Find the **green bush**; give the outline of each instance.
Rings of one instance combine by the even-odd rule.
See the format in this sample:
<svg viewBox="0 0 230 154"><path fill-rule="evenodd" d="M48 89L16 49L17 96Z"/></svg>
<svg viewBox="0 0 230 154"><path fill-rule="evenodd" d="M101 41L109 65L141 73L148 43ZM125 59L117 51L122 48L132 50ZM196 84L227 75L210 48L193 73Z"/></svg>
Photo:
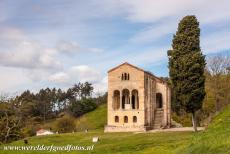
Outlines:
<svg viewBox="0 0 230 154"><path fill-rule="evenodd" d="M182 124L183 127L191 127L192 126L191 115L187 113L181 113L178 115L177 113L173 112L172 115L172 119L178 123Z"/></svg>
<svg viewBox="0 0 230 154"><path fill-rule="evenodd" d="M71 132L75 130L75 127L74 118L70 116L65 116L57 120L55 127L55 130L59 132L60 133L64 133Z"/></svg>

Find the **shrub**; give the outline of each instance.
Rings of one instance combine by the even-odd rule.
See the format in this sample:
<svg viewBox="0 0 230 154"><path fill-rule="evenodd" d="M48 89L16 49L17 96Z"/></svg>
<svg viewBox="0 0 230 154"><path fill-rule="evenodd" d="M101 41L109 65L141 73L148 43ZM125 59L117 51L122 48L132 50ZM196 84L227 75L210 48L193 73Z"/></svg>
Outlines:
<svg viewBox="0 0 230 154"><path fill-rule="evenodd" d="M55 127L55 130L61 133L65 133L74 131L75 129L75 125L74 121L75 119L73 117L69 116L65 116L57 120Z"/></svg>

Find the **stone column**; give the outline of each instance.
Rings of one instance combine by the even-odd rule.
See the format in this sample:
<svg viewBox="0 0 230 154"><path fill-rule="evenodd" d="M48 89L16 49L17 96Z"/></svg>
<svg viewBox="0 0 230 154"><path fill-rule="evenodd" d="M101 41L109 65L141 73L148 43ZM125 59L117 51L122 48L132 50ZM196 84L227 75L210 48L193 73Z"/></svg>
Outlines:
<svg viewBox="0 0 230 154"><path fill-rule="evenodd" d="M119 110L122 110L122 91L120 91L120 106Z"/></svg>

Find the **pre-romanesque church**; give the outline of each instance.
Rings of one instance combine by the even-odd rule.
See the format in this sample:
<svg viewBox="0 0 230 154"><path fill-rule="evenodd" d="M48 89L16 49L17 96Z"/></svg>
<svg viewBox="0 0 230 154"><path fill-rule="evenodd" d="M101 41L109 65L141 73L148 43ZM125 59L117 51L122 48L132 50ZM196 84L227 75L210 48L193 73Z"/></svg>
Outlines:
<svg viewBox="0 0 230 154"><path fill-rule="evenodd" d="M168 127L170 126L171 118L171 90L167 82L155 76L151 73L128 63L124 63L108 71L108 93L107 116L107 124L105 128L105 132L112 132L135 131L143 131Z"/></svg>

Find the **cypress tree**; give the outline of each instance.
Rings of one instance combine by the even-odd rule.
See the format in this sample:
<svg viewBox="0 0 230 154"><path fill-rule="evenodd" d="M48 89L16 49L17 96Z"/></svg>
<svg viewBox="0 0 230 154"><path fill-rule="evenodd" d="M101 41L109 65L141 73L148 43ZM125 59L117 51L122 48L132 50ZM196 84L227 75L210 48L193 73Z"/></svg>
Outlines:
<svg viewBox="0 0 230 154"><path fill-rule="evenodd" d="M200 47L200 32L199 23L196 18L197 17L193 16L185 16L180 22L176 33L173 38L172 45L172 50L168 50L169 66L169 72L171 83L172 83L173 93L172 92L174 106L180 107L178 108L183 109L188 113L192 113L192 120L194 131L197 131L196 118L196 111L202 108L202 102L204 98L205 94L205 89L204 85L205 81L204 71L205 65L205 57L202 53Z"/></svg>

